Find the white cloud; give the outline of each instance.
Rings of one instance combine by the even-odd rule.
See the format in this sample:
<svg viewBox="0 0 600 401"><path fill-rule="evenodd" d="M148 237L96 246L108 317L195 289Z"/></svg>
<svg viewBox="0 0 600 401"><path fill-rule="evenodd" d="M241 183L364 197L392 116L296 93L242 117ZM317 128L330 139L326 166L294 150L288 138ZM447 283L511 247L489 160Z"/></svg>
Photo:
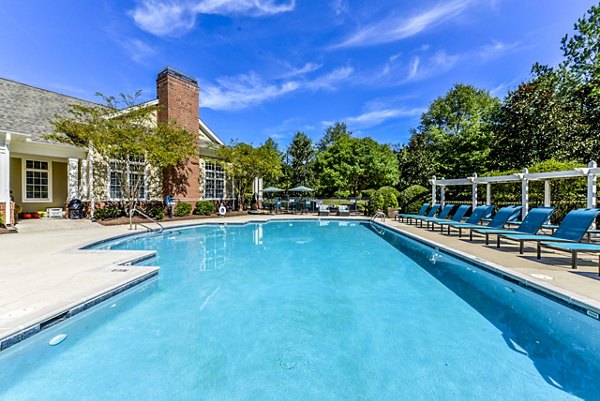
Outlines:
<svg viewBox="0 0 600 401"><path fill-rule="evenodd" d="M267 83L257 74L253 72L249 74L244 74L234 77L224 77L217 80L217 85L201 85L202 94L200 98L201 106L217 110L231 110L240 109L259 104L278 97L298 89L300 85L297 81L290 81L277 84Z"/></svg>
<svg viewBox="0 0 600 401"><path fill-rule="evenodd" d="M349 9L349 7L346 0L333 0L331 3L331 7L336 15L340 16L339 15L347 13Z"/></svg>
<svg viewBox="0 0 600 401"><path fill-rule="evenodd" d="M461 14L473 0L456 0L449 2L440 4L428 10L410 18L398 17L389 18L382 21L365 27L359 30L343 41L332 47L337 48L369 46L392 42L411 37L425 30Z"/></svg>
<svg viewBox="0 0 600 401"><path fill-rule="evenodd" d="M157 36L180 36L193 29L198 14L241 15L256 16L272 15L292 11L295 7L295 0L281 1L275 0L171 0L140 0L136 8L129 13L138 27Z"/></svg>
<svg viewBox="0 0 600 401"><path fill-rule="evenodd" d="M129 39L124 42L123 46L133 61L137 62L141 62L146 58L152 56L157 52L153 48L141 40L134 38L133 39Z"/></svg>
<svg viewBox="0 0 600 401"><path fill-rule="evenodd" d="M255 72L240 75L233 77L220 77L215 84L202 83L200 100L201 106L217 110L236 110L258 105L292 92L307 90L334 90L336 85L350 77L354 71L351 67L342 67L310 80L291 79L268 82Z"/></svg>
<svg viewBox="0 0 600 401"><path fill-rule="evenodd" d="M288 66L289 70L289 71L281 75L281 77L293 77L305 75L315 71L321 68L322 64L311 63L309 62L303 66L299 68Z"/></svg>
<svg viewBox="0 0 600 401"><path fill-rule="evenodd" d="M378 110L368 111L357 116L347 117L340 120L345 122L353 128L367 128L379 125L385 121L402 117L410 117L422 114L426 110L422 108L385 108Z"/></svg>
<svg viewBox="0 0 600 401"><path fill-rule="evenodd" d="M314 90L323 89L334 90L336 84L345 80L351 76L354 71L352 67L342 67L337 69L336 69L329 73L316 78L311 81L305 82L305 87Z"/></svg>

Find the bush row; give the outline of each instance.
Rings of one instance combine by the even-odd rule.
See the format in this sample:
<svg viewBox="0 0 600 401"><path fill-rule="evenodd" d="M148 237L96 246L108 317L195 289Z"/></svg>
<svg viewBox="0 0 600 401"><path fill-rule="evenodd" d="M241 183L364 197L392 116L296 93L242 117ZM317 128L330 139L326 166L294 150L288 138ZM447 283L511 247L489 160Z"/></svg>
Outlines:
<svg viewBox="0 0 600 401"><path fill-rule="evenodd" d="M127 215L125 205L121 202L107 204L103 207L96 208L94 212L94 218L101 220L122 217ZM165 208L161 202L157 201L155 202L147 202L138 206L140 210L155 219L160 220L165 217ZM210 215L214 213L216 208L213 202L209 201L197 201L193 213L196 215ZM189 215L192 213L192 205L182 202L178 202L174 209L174 215L181 217Z"/></svg>

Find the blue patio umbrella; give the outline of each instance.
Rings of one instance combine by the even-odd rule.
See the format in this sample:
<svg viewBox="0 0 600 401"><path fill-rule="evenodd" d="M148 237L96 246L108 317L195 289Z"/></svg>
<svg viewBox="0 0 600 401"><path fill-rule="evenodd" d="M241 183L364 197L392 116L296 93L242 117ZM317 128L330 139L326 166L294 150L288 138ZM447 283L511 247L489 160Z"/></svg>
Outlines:
<svg viewBox="0 0 600 401"><path fill-rule="evenodd" d="M299 186L289 189L290 192L311 192L314 190L312 189L302 185L300 186Z"/></svg>

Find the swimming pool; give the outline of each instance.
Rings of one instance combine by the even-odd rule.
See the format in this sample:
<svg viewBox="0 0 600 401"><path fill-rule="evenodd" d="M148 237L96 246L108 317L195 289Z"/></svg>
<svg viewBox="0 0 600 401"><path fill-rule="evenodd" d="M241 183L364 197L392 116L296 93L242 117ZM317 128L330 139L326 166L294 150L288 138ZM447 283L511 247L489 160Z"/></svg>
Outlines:
<svg viewBox="0 0 600 401"><path fill-rule="evenodd" d="M367 222L323 221L282 221L238 226L208 225L104 243L102 249L156 249L161 270L158 279L140 286L45 331L0 353L0 400L410 400L600 400L600 322L428 246ZM49 346L47 341L61 333L69 336L58 346Z"/></svg>

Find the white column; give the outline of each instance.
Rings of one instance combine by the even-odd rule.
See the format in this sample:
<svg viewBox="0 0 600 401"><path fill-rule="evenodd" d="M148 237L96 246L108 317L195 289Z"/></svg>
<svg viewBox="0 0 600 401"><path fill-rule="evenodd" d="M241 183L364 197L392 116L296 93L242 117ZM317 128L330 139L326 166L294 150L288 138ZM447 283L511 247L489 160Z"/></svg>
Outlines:
<svg viewBox="0 0 600 401"><path fill-rule="evenodd" d="M522 218L523 220L528 212L529 206L529 191L528 182L529 180L525 177L528 173L528 169L524 167L523 171L522 180Z"/></svg>
<svg viewBox="0 0 600 401"><path fill-rule="evenodd" d="M590 172L588 174L587 197L587 208L595 208L597 204L597 176ZM597 168L597 164L595 161L591 161L588 165L589 169L593 169Z"/></svg>
<svg viewBox="0 0 600 401"><path fill-rule="evenodd" d="M486 203L487 205L491 205L491 183L486 183Z"/></svg>
<svg viewBox="0 0 600 401"><path fill-rule="evenodd" d="M474 173L472 177L472 209L474 210L477 206L477 195L478 197L477 188L477 173Z"/></svg>
<svg viewBox="0 0 600 401"><path fill-rule="evenodd" d="M10 217L11 210L10 187L10 172L9 168L10 164L10 152L8 146L10 139L10 134L5 134L5 141L0 147L0 202L5 203L5 211L4 220L5 224L10 225L11 223L11 215Z"/></svg>
<svg viewBox="0 0 600 401"><path fill-rule="evenodd" d="M436 177L434 176L432 176L431 183L432 187L431 198L431 204L432 206L436 204Z"/></svg>
<svg viewBox="0 0 600 401"><path fill-rule="evenodd" d="M440 199L441 207L444 208L445 206L445 186L440 186ZM442 181L443 180L446 178L442 177Z"/></svg>
<svg viewBox="0 0 600 401"><path fill-rule="evenodd" d="M550 207L551 203L551 183L549 180L545 180L547 181L544 181L544 206L549 207Z"/></svg>
<svg viewBox="0 0 600 401"><path fill-rule="evenodd" d="M90 145L88 152L88 185L89 189L90 207L90 217L93 222L94 219L95 204L94 189L94 164L93 149Z"/></svg>
<svg viewBox="0 0 600 401"><path fill-rule="evenodd" d="M68 199L80 198L79 185L79 160L76 158L68 158L68 170L67 174L68 178Z"/></svg>
<svg viewBox="0 0 600 401"><path fill-rule="evenodd" d="M81 163L81 176L79 192L84 200L89 200L90 198L88 183L88 178L89 174L88 169L88 161L82 158Z"/></svg>

